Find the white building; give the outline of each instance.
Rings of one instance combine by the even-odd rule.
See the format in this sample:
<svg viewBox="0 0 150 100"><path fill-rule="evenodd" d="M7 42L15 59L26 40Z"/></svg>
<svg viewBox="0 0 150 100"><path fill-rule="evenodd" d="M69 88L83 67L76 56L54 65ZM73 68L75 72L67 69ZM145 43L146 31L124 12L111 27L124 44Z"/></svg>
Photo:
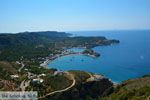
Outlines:
<svg viewBox="0 0 150 100"><path fill-rule="evenodd" d="M47 75L43 73L38 76L45 76Z"/></svg>
<svg viewBox="0 0 150 100"><path fill-rule="evenodd" d="M11 75L11 77L12 79L19 78L19 75L15 74L17 75Z"/></svg>
<svg viewBox="0 0 150 100"><path fill-rule="evenodd" d="M31 80L34 82L38 82L41 83L45 80L38 78L36 79Z"/></svg>

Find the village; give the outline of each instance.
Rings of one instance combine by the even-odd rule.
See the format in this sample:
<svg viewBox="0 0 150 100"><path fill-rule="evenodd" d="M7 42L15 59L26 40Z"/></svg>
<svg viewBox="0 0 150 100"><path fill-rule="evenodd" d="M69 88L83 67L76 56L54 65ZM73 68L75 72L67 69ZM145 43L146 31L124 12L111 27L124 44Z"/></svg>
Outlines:
<svg viewBox="0 0 150 100"><path fill-rule="evenodd" d="M21 65L21 67L18 71L18 72L22 72L23 71L27 73L27 78L21 81L23 82L20 83L20 87L21 91L26 91L26 88L31 85L29 84L32 83L43 84L44 80L45 82L44 77L45 77L49 75L50 74L46 73L35 74L29 71L29 69L23 67L26 66L22 63L24 62L20 62L16 61L16 65L17 64ZM98 74L92 74L88 72L86 73L89 74L90 77L85 81L87 82L92 81L96 81L106 78L102 75ZM74 77L74 75L73 75L67 71L63 71L59 70L56 69L51 76L48 77L55 77L60 75L61 76L62 74L66 74L72 76L70 77ZM10 75L11 79L17 79L21 76L18 74L12 74L14 75ZM71 54L74 54L74 52L70 52L68 53L63 53L63 55L61 54L62 55L57 55L57 57L60 56ZM74 80L75 80L75 78L71 78Z"/></svg>
<svg viewBox="0 0 150 100"><path fill-rule="evenodd" d="M59 54L55 54L54 56L54 54L50 54L48 58L47 56L44 62L39 65L42 67L47 68L49 63L50 63L55 60L62 57L72 55L79 54L83 54L81 52L77 52L65 50Z"/></svg>
<svg viewBox="0 0 150 100"><path fill-rule="evenodd" d="M99 57L100 55L101 54L97 53L90 49L87 49L81 52L77 52L70 50L64 50L59 54L50 54L49 57L46 57L45 61L39 65L42 67L48 68L48 64L57 59L62 57L72 55L81 54L92 57L96 58L94 57ZM44 58L43 57L43 59L44 59Z"/></svg>

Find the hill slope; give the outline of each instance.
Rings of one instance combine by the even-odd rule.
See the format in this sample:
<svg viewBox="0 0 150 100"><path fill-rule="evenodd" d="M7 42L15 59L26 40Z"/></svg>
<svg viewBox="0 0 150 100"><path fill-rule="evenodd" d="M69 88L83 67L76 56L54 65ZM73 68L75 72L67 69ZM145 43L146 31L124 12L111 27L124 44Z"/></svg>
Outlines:
<svg viewBox="0 0 150 100"><path fill-rule="evenodd" d="M99 99L100 100L150 100L150 76L146 77L144 77L135 79L131 79L123 82L121 84L114 88L115 89L110 92L113 92L106 97Z"/></svg>

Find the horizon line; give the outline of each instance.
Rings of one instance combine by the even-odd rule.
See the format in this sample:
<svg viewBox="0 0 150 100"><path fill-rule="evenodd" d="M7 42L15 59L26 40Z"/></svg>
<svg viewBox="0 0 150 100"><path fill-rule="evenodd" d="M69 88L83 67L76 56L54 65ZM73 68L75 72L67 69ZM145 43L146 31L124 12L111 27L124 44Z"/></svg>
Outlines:
<svg viewBox="0 0 150 100"><path fill-rule="evenodd" d="M60 32L72 32L85 31L140 31L144 30L142 31L146 30L150 30L150 29L100 29L96 30L66 30L62 31L56 30L45 30L37 31L39 30L35 31L34 30L32 31L27 31L13 32L0 32L0 34L5 34L10 33L14 34L17 33L30 32L44 32L48 31L53 32L51 31Z"/></svg>

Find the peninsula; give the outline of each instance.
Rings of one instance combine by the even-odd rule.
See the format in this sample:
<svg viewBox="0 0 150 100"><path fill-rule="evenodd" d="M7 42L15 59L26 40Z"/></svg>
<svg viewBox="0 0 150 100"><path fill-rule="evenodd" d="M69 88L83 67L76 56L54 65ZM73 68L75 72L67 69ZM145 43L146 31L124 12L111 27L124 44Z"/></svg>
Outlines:
<svg viewBox="0 0 150 100"><path fill-rule="evenodd" d="M91 49L87 49L83 51L82 54L94 57L99 57L101 55L99 53L95 52Z"/></svg>

